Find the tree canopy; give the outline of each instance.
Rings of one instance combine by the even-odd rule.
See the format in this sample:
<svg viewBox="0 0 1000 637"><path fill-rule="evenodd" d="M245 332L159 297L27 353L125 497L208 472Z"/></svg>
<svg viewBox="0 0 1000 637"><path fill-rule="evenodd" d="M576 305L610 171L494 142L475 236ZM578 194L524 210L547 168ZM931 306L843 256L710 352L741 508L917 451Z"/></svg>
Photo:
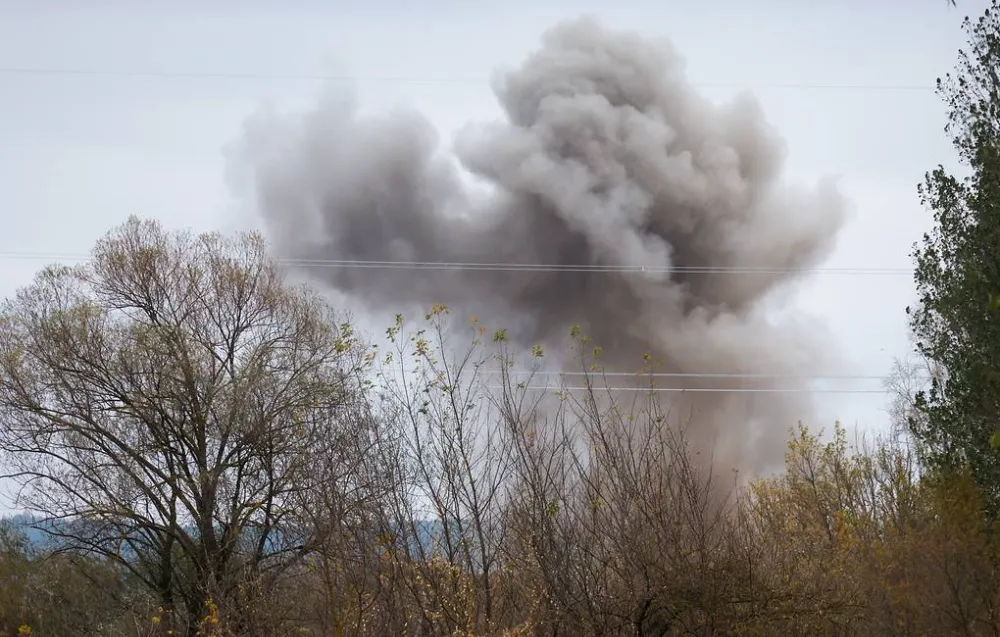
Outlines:
<svg viewBox="0 0 1000 637"><path fill-rule="evenodd" d="M250 234L230 240L214 234L169 233L156 223L133 219L99 241L89 262L76 267L48 267L0 309L0 449L4 465L21 487L15 505L54 522L45 527L63 551L97 553L118 561L155 591L165 608L181 604L197 614L210 596L231 598L247 578L285 567L306 555L324 531L304 518L311 498L347 474L349 437L361 434L347 416L358 385L359 348L352 332L313 291L286 284L260 237Z"/></svg>
<svg viewBox="0 0 1000 637"><path fill-rule="evenodd" d="M928 390L917 395L915 416L909 421L927 462L938 469L970 470L987 492L994 508L1000 505L1000 453L996 448L1000 411L1000 182L1000 48L1000 26L996 3L976 22L967 18L964 24L969 38L967 50L961 52L957 71L938 81L938 89L949 108L947 130L969 175L958 177L940 166L929 173L920 188L921 199L934 213L934 227L914 249L915 275L919 304L907 310L919 353L934 364L937 371Z"/></svg>

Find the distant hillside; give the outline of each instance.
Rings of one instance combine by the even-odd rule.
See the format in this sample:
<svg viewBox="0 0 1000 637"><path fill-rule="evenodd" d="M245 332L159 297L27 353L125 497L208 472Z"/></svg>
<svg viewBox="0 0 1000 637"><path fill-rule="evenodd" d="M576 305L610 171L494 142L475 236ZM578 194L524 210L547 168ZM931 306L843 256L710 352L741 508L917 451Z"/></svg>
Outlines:
<svg viewBox="0 0 1000 637"><path fill-rule="evenodd" d="M62 529L67 529L73 524L72 520L57 522L44 522L43 518L29 514L19 514L0 518L0 524L8 524L17 532L24 535L31 547L42 548L52 541L52 536L43 529L47 527L53 530ZM416 550L420 545L428 552L433 552L436 547L440 548L443 537L444 525L438 521L430 520L416 522L417 541L410 544L412 550ZM280 544L280 539L275 539L270 543L274 545ZM188 529L195 536L195 529Z"/></svg>
<svg viewBox="0 0 1000 637"><path fill-rule="evenodd" d="M43 530L44 526L41 518L28 514L17 514L17 515L0 518L0 523L9 525L17 532L24 535L30 545L34 547L40 547L46 544L49 539L49 535ZM51 523L49 528L58 528L55 524Z"/></svg>

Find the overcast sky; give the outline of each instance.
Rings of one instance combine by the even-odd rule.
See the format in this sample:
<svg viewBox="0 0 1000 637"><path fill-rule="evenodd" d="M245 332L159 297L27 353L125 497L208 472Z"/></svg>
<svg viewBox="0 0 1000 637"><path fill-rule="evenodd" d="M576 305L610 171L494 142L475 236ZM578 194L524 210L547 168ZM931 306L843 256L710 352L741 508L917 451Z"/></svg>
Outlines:
<svg viewBox="0 0 1000 637"><path fill-rule="evenodd" d="M258 2L0 0L0 210L4 216L0 242L0 292L7 294L27 282L44 260L23 258L25 252L75 255L87 252L96 238L131 214L160 219L170 226L229 230L250 223L226 185L224 147L237 138L246 118L267 103L283 110L308 106L323 88L322 80L260 77L339 73L354 76L362 105L369 110L402 105L420 108L446 136L468 121L490 119L500 113L487 82L494 67L516 64L537 45L540 34L559 20L589 13L612 25L671 40L687 61L689 76L710 98L722 100L742 89L752 89L789 145L788 179L810 182L824 175L839 175L853 213L828 266L840 268L909 268L909 249L930 220L917 201L916 185L935 164L953 165L954 154L943 132L944 107L930 88L936 77L950 70L964 41L961 16L980 13L987 3L961 0L955 10L944 0L880 0L660 2L454 1L336 3L298 0ZM850 360L852 374L878 376L908 349L903 309L914 298L910 276L825 274L812 277L799 288L792 306L805 317L825 322L836 337L830 345ZM885 424L884 394L858 394L823 397L821 419L877 429ZM839 387L880 389L878 380L857 380ZM170 77L162 74L218 74L214 77Z"/></svg>

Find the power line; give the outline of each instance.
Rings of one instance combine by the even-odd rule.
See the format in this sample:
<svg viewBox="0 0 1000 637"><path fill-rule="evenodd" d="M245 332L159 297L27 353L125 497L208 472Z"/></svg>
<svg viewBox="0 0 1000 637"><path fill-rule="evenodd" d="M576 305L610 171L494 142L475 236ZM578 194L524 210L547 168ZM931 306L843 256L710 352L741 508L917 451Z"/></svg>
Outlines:
<svg viewBox="0 0 1000 637"><path fill-rule="evenodd" d="M0 68L0 74L9 75L97 76L118 77L141 77L175 79L275 80L298 81L323 81L436 84L472 84L489 85L488 78L382 76L356 76L340 74L316 74L264 73L164 71L160 70L90 69L52 67L27 67L8 66ZM898 91L934 92L935 87L930 85L895 84L828 84L806 83L779 83L757 84L752 86L729 83L702 83L694 82L690 85L702 88L724 88L735 89L744 88L794 90Z"/></svg>
<svg viewBox="0 0 1000 637"><path fill-rule="evenodd" d="M738 266L688 266L684 265L660 266L582 264L483 263L457 262L386 261L356 260L284 259L279 259L282 264L315 267L348 267L352 268L450 270L521 271L554 272L641 273L680 273L699 274L722 273L757 274L806 273L876 274L912 274L912 269L906 268L793 268Z"/></svg>
<svg viewBox="0 0 1000 637"><path fill-rule="evenodd" d="M750 373L708 373L662 372L643 373L639 372L549 372L513 371L509 373L513 381L519 375L527 375L544 379L555 375L569 377L591 376L596 378L605 377L633 377L717 380L724 379L765 380L884 380L885 376L854 374L832 375L806 375ZM843 394L887 394L889 389L811 388L776 388L772 387L754 388L720 387L698 388L666 387L630 387L601 386L592 389L599 391L690 393L820 393ZM520 386L525 389L535 389L565 391L591 389L583 386L536 385L529 382ZM484 375L491 376L504 374L504 372L487 371Z"/></svg>
<svg viewBox="0 0 1000 637"><path fill-rule="evenodd" d="M907 268L786 268L743 266L649 266L631 265L498 263L404 261L297 259L276 259L279 264L304 267L371 269L441 270L529 272L554 273L558 272L581 273L649 273L720 274L780 274L791 273L877 275L911 275L914 270ZM15 260L86 260L88 255L74 254L12 252L0 252L0 259Z"/></svg>
<svg viewBox="0 0 1000 637"><path fill-rule="evenodd" d="M847 389L799 388L682 388L672 387L668 388L650 387L598 387L572 386L568 387L554 386L541 386L528 384L520 388L525 389L531 389L565 391L581 390L602 392L607 391L642 392L695 393L823 393L846 394L887 394L889 390ZM503 385L487 386L491 389L504 389Z"/></svg>
<svg viewBox="0 0 1000 637"><path fill-rule="evenodd" d="M777 380L781 379L796 380L884 380L888 374L884 375L858 374L828 375L776 374L754 373L702 373L680 372L580 372L519 370L506 372L490 370L482 373L488 375L499 375L508 374L512 376L527 375L536 377L553 376L565 376L578 377L582 376L598 378L602 377L663 378L737 379Z"/></svg>

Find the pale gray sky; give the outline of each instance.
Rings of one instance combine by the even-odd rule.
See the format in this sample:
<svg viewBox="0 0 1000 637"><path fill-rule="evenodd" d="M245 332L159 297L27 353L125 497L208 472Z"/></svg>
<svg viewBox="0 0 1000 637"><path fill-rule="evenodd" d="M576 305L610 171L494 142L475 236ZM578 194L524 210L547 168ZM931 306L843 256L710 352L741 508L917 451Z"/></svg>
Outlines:
<svg viewBox="0 0 1000 637"><path fill-rule="evenodd" d="M3 215L0 252L85 253L99 236L131 214L155 217L174 227L231 229L246 223L226 185L223 147L237 137L245 118L267 102L283 110L310 105L323 87L321 80L167 77L148 72L289 75L341 73L358 77L357 88L363 107L377 109L400 104L419 108L447 135L468 121L490 119L499 113L487 80L495 66L515 64L537 45L539 34L559 20L589 12L610 24L669 39L687 60L690 77L713 99L724 99L742 88L752 89L789 145L788 176L799 181L837 174L854 210L829 267L909 268L909 248L929 224L915 193L923 172L940 163L953 164L954 155L942 130L945 109L930 87L936 77L950 70L964 41L960 17L981 12L986 2L961 0L956 11L943 0L827 0L811 3L799 0L684 2L510 0L340 3L298 0L260 2L0 0L0 209ZM825 322L832 334L831 346L850 361L850 374L884 375L894 357L908 350L903 309L914 296L909 276L817 275L799 287L794 306L804 319ZM823 397L821 419L873 427L884 426L885 395L854 394ZM7 294L28 281L41 260L5 258L0 259L0 292ZM879 381L857 381L841 387L879 389ZM131 72L136 75L71 74L69 70ZM854 85L818 89L805 85Z"/></svg>

